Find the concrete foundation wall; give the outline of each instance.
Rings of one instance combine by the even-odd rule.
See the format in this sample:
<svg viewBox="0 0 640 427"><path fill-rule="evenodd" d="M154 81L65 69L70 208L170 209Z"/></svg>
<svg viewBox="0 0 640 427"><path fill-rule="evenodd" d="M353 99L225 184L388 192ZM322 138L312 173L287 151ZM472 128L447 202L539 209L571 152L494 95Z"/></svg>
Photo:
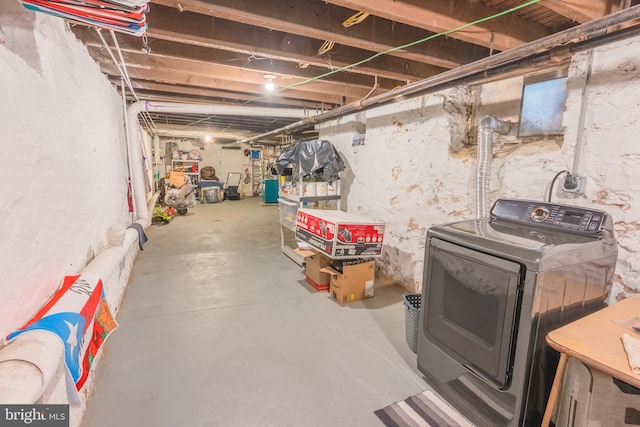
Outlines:
<svg viewBox="0 0 640 427"><path fill-rule="evenodd" d="M475 198L476 123L487 114L513 121L517 130L523 78L519 77L475 87L459 87L369 110L320 125L320 137L332 142L344 158L346 166L341 183L344 209L385 221L387 225L385 252L378 264L381 273L416 291L422 288L425 231L431 225L476 217ZM640 293L640 284L638 258L639 244L640 185L634 176L640 168L640 149L634 136L640 132L640 102L636 94L640 89L640 60L635 53L640 49L640 39L633 39L574 56L568 71L566 111L563 116L564 136L521 139L515 131L505 137L495 136L491 181L491 202L501 197L546 200L553 175L565 169L587 177L585 194L580 196L555 190L551 197L554 202L594 207L609 212L613 217L620 251L612 295L612 300ZM583 138L578 136L582 102L586 102ZM354 137L365 134L364 145L353 145ZM587 79L590 60L591 72Z"/></svg>

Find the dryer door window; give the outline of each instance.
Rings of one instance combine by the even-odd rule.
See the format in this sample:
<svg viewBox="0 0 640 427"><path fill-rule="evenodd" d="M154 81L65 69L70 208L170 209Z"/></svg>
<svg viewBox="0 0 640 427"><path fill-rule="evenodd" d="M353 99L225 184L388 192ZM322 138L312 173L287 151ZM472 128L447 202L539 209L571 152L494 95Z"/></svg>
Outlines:
<svg viewBox="0 0 640 427"><path fill-rule="evenodd" d="M506 388L510 375L511 357L519 298L518 285L521 275L520 264L433 238L430 242L427 266L425 273L425 312L423 329L428 337L448 355L498 388Z"/></svg>

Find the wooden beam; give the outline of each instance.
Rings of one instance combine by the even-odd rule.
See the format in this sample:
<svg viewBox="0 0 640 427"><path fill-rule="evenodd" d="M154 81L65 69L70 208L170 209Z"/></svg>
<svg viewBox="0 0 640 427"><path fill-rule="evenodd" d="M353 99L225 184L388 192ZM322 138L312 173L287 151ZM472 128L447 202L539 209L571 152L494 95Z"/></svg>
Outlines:
<svg viewBox="0 0 640 427"><path fill-rule="evenodd" d="M382 52L423 39L434 34L418 28L393 22L385 19L373 17L358 25L347 28L343 27L342 22L355 12L329 5L324 2L303 0L290 0L286 3L258 2L251 0L218 0L214 3L202 0L180 0L181 9L232 21L237 21L254 26L284 33L296 34L316 40L313 49L317 51L326 39L341 45L354 47L376 53ZM440 37L414 46L387 53L390 55L451 69L489 54L476 46L458 41L452 38ZM153 0L154 3L177 7L175 0ZM218 20L208 20L210 32L217 32ZM241 38L247 38L244 33Z"/></svg>
<svg viewBox="0 0 640 427"><path fill-rule="evenodd" d="M269 95L264 89L265 81L264 74L260 72L198 61L161 57L156 57L140 53L122 52L129 71L133 69L144 69L157 72L168 71L181 74L190 81L198 79L226 82L231 82L239 87L245 84L251 85L251 91L257 94ZM286 87L296 83L302 83L303 79L295 78L285 79L277 78L273 80L277 88L286 92L292 91L313 96L332 96L345 97L352 100L356 100L366 96L371 88L359 87L338 83L323 81L312 81L287 90ZM94 59L103 64L109 64L113 61L103 47L95 47L89 46L89 50Z"/></svg>
<svg viewBox="0 0 640 427"><path fill-rule="evenodd" d="M620 10L620 0L590 0L586 1L582 0L542 0L539 4L559 14L569 18L579 23L584 23L610 14Z"/></svg>
<svg viewBox="0 0 640 427"><path fill-rule="evenodd" d="M199 62L217 64L221 66L257 71L263 74L274 74L293 77L301 80L315 77L326 71L314 66L303 68L294 63L275 59L250 57L244 54L195 45L150 38L148 42L152 52L147 57L182 59ZM369 90L376 82L376 78L370 75L354 73L337 73L323 79L323 81L354 86ZM138 55L141 51L142 41L137 37L117 33L118 45L122 51ZM84 41L85 45L100 48L104 46L94 30L83 26L75 26L73 32ZM403 81L378 78L377 82L381 89L389 90L404 83ZM106 41L109 47L116 52L112 42L109 37Z"/></svg>
<svg viewBox="0 0 640 427"><path fill-rule="evenodd" d="M147 17L149 24L147 35L153 38L197 45L245 54L247 58L254 57L288 61L296 64L307 63L325 70L332 70L360 62L370 57L372 52L340 45L329 55L317 55L318 45L314 47L309 40L305 37L286 32L277 31L235 23L221 19L212 20L210 17L196 13L180 12L176 9L154 4ZM446 68L390 56L376 58L349 69L349 72L365 74L405 81L416 81L446 71Z"/></svg>
<svg viewBox="0 0 640 427"><path fill-rule="evenodd" d="M136 79L132 79L132 85L136 91L137 95L142 98L151 100L153 99L174 102L223 103L227 103L233 105L243 105L250 102L254 105L260 105L272 107L287 107L308 108L314 110L318 109L322 110L326 109L330 109L331 105L318 102L282 97L260 101L255 101L256 96L247 94L224 90L211 89L174 84L160 83L149 81L140 81ZM109 79L113 84L119 87L121 86L120 78L111 75Z"/></svg>
<svg viewBox="0 0 640 427"><path fill-rule="evenodd" d="M302 92L294 90L287 91L286 93L260 96L263 90L263 85L259 85L247 83L241 83L228 80L223 80L214 76L189 75L181 71L130 67L128 73L131 79L179 85L198 87L209 89L228 90L253 95L255 100L263 101L271 99L286 98L290 98L319 103L326 103L332 105L342 105L344 98L340 96L321 93L306 92ZM101 64L102 72L111 76L119 77L119 72L115 65L109 62ZM358 99L347 99L347 102L352 102Z"/></svg>
<svg viewBox="0 0 640 427"><path fill-rule="evenodd" d="M365 2L357 0L325 0L329 3L356 10L369 12L373 15L414 26L436 33L453 30L461 26L494 15L502 10L488 6L476 0L458 0L454 1L446 0L372 0ZM492 47L500 51L507 50L551 34L551 30L537 23L521 18L516 14L511 14L485 22L446 35L456 39L486 47Z"/></svg>

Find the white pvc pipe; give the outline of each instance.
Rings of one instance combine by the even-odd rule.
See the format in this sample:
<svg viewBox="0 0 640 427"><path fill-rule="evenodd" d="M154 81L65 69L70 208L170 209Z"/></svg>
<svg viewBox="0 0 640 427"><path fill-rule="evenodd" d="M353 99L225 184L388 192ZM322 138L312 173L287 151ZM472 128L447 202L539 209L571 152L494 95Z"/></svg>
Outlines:
<svg viewBox="0 0 640 427"><path fill-rule="evenodd" d="M154 168L160 165L161 163L161 159L162 157L160 153L160 139L158 135L154 135L153 142L154 151L153 156L153 164ZM154 169L154 174L155 174L155 170Z"/></svg>
<svg viewBox="0 0 640 427"><path fill-rule="evenodd" d="M60 363L64 363L64 346L60 338L51 332L40 330L35 330L21 334L0 350L0 403L7 404L31 404L37 401L53 379ZM94 274L102 279L104 284L118 266L132 245L137 244L139 235L135 229L129 227L125 230L110 230L109 240L113 246L106 249L96 256L83 270L81 274ZM146 207L148 213L152 209L158 196L154 195Z"/></svg>
<svg viewBox="0 0 640 427"><path fill-rule="evenodd" d="M209 104L169 103L161 103L145 101L141 101L144 110L150 112L183 114L221 115L260 116L271 117L294 118L304 118L310 116L310 110L304 109L291 109L266 107L244 106L215 105Z"/></svg>
<svg viewBox="0 0 640 427"><path fill-rule="evenodd" d="M83 271L83 274L91 274L99 277L103 280L103 284L111 275L111 272L118 266L126 253L124 247L111 247L102 251L91 263L87 265ZM133 230L136 235L137 238L137 232Z"/></svg>
<svg viewBox="0 0 640 427"><path fill-rule="evenodd" d="M0 351L0 403L30 404L37 401L52 380L58 366L63 360L64 345L59 337L50 332L42 330L34 330L20 335ZM121 261L132 243L138 241L138 234L136 230L128 228L125 234L122 247L116 246L105 249L85 267L81 274L94 274L102 279L104 284Z"/></svg>
<svg viewBox="0 0 640 427"><path fill-rule="evenodd" d="M134 211L137 219L146 229L151 223L151 219L147 216L146 203L146 191L144 183L144 174L141 156L141 142L138 134L140 129L138 121L138 114L143 111L144 102L135 102L127 108L127 147L131 173L131 182L134 204Z"/></svg>
<svg viewBox="0 0 640 427"><path fill-rule="evenodd" d="M140 129L137 115L144 111L162 113L216 115L264 116L269 117L296 118L305 118L309 116L309 110L303 109L289 109L265 107L192 104L184 103L154 103L147 101L136 101L129 106L127 115L128 153L131 165L134 205L137 221L146 228L151 223L147 208L145 180L141 154Z"/></svg>
<svg viewBox="0 0 640 427"><path fill-rule="evenodd" d="M29 404L37 401L53 378L63 358L64 346L59 337L51 332L36 330L21 334L0 352L0 403L5 404Z"/></svg>
<svg viewBox="0 0 640 427"><path fill-rule="evenodd" d="M581 96L579 117L578 121L576 139L576 145L574 149L574 159L571 171L575 174L579 174L580 170L580 163L584 142L584 134L589 95L589 88L593 71L593 61L594 51L593 49L588 52L586 76L581 89Z"/></svg>

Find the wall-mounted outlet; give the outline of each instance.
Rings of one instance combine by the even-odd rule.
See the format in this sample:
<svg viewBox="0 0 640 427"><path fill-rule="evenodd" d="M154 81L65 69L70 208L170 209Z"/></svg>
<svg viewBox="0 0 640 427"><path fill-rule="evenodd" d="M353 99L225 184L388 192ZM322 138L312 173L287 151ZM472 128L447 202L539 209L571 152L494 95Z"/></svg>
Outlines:
<svg viewBox="0 0 640 427"><path fill-rule="evenodd" d="M581 176L577 175L567 174L563 182L563 191L573 193L583 194L584 192L586 177Z"/></svg>

